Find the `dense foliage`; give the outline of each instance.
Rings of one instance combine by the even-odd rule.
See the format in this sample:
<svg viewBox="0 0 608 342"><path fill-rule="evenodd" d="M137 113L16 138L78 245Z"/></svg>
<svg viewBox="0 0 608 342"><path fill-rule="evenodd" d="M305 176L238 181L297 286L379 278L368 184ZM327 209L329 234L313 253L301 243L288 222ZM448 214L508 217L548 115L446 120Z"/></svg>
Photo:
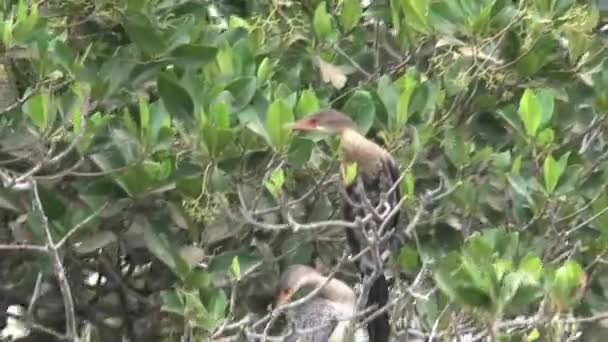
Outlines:
<svg viewBox="0 0 608 342"><path fill-rule="evenodd" d="M237 340L265 331L280 272L291 263L313 264L328 273L339 265L337 276L354 285L358 280L354 267L343 259L345 245L341 220L337 141L320 136L294 135L284 126L322 108L332 107L348 113L366 135L385 146L400 163L404 197L402 227L414 236L388 266L395 276L391 309L395 340L427 338L518 341L591 339L608 311L608 193L608 91L607 42L601 34L602 14L595 3L571 0L434 0L320 1L86 0L48 1L5 0L1 3L0 118L0 309L5 336L20 321L30 333L24 340L142 341Z"/></svg>

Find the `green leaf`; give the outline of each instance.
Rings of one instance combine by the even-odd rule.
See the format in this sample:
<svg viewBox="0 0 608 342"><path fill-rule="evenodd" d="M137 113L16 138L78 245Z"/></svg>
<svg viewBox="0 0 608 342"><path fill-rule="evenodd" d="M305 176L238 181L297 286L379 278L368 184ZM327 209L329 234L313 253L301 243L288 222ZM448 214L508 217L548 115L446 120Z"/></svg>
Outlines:
<svg viewBox="0 0 608 342"><path fill-rule="evenodd" d="M403 181L405 185L405 191L403 191L409 195L414 195L415 187L415 178L413 173L411 170L406 173L404 178Z"/></svg>
<svg viewBox="0 0 608 342"><path fill-rule="evenodd" d="M48 91L44 90L38 94L28 99L24 104L22 108L23 112L27 114L34 124L40 131L44 131L48 128L49 120L49 102L50 100Z"/></svg>
<svg viewBox="0 0 608 342"><path fill-rule="evenodd" d="M557 163L551 155L548 155L545 160L543 168L544 172L545 188L549 194L553 193L555 187L556 187L560 177L559 168Z"/></svg>
<svg viewBox="0 0 608 342"><path fill-rule="evenodd" d="M554 138L555 138L553 129L549 128L545 128L547 129L544 129L538 134L537 139L538 144L542 146L546 146L551 144L554 142Z"/></svg>
<svg viewBox="0 0 608 342"><path fill-rule="evenodd" d="M290 165L296 168L303 167L310 159L311 154L314 147L314 142L308 139L298 138L300 137L295 137L292 143L288 152L288 161Z"/></svg>
<svg viewBox="0 0 608 342"><path fill-rule="evenodd" d="M284 100L280 99L276 100L269 106L266 117L266 130L271 143L275 151L281 151L289 144L291 137L291 133L285 126L293 122L294 118L292 110L285 102Z"/></svg>
<svg viewBox="0 0 608 342"><path fill-rule="evenodd" d="M535 137L538 129L540 126L542 118L542 114L541 103L536 95L532 89L526 89L520 101L519 110L519 114L521 119L524 124L526 131L529 136Z"/></svg>
<svg viewBox="0 0 608 342"><path fill-rule="evenodd" d="M262 83L268 80L272 72L272 65L269 58L265 57L259 65L257 71L256 75L259 82Z"/></svg>
<svg viewBox="0 0 608 342"><path fill-rule="evenodd" d="M238 258L238 256L234 256L232 262L231 267L231 271L232 273L235 277L237 281L240 280L241 276L241 271L240 264Z"/></svg>
<svg viewBox="0 0 608 342"><path fill-rule="evenodd" d="M233 53L232 49L228 46L226 46L219 50L216 56L216 60L220 70L223 75L234 75L235 69L233 58Z"/></svg>
<svg viewBox="0 0 608 342"><path fill-rule="evenodd" d="M608 206L608 196L606 193L602 192L598 198L593 202L592 207L593 216L597 216L595 220L597 228L601 231L603 235L608 237L608 212L605 211ZM604 212L601 215L600 212Z"/></svg>
<svg viewBox="0 0 608 342"><path fill-rule="evenodd" d="M168 112L176 119L185 120L192 118L194 109L194 103L188 92L175 80L174 76L168 73L160 73L157 80L158 90L163 103Z"/></svg>
<svg viewBox="0 0 608 342"><path fill-rule="evenodd" d="M173 58L173 62L177 65L186 68L199 68L214 60L217 54L218 50L216 47L204 45L184 44L174 49L171 53L171 57Z"/></svg>
<svg viewBox="0 0 608 342"><path fill-rule="evenodd" d="M152 56L159 54L166 50L165 40L157 28L148 17L140 12L129 11L125 17L125 21L123 25L131 41L138 45L143 51Z"/></svg>
<svg viewBox="0 0 608 342"><path fill-rule="evenodd" d="M373 124L375 116L375 108L371 94L367 91L363 90L357 90L348 100L343 107L343 111L351 116L363 134L367 133Z"/></svg>
<svg viewBox="0 0 608 342"><path fill-rule="evenodd" d="M139 106L140 124L141 130L140 137L142 141L147 142L147 140L150 136L150 111L147 103L143 97L140 97L139 102Z"/></svg>
<svg viewBox="0 0 608 342"><path fill-rule="evenodd" d="M446 154L451 162L457 167L463 167L469 160L469 155L467 151L467 145L463 136L460 130L454 128L446 131L444 140L442 145Z"/></svg>
<svg viewBox="0 0 608 342"><path fill-rule="evenodd" d="M521 283L521 276L517 273L510 273L505 276L503 280L502 285L500 292L500 304L503 308L507 306L515 296L520 287Z"/></svg>
<svg viewBox="0 0 608 342"><path fill-rule="evenodd" d="M235 111L239 111L249 104L253 98L255 94L256 90L257 81L255 77L241 77L230 83L226 88L233 96L235 100L233 104L235 108L234 109Z"/></svg>
<svg viewBox="0 0 608 342"><path fill-rule="evenodd" d="M508 169L511 164L511 153L510 151L506 151L501 153L496 153L493 158L493 165L501 171L507 171Z"/></svg>
<svg viewBox="0 0 608 342"><path fill-rule="evenodd" d="M184 304L174 289L164 290L160 292L162 305L161 310L165 312L168 312L180 315L183 315L185 309Z"/></svg>
<svg viewBox="0 0 608 342"><path fill-rule="evenodd" d="M285 180L285 175L283 169L274 170L269 179L265 184L266 187L276 200L278 198L284 184Z"/></svg>
<svg viewBox="0 0 608 342"><path fill-rule="evenodd" d="M568 308L574 302L576 289L580 286L584 276L584 270L579 263L572 261L568 261L556 271L551 286L551 295L552 299L557 306L559 310Z"/></svg>
<svg viewBox="0 0 608 342"><path fill-rule="evenodd" d="M14 27L5 27L6 30L12 31L10 35L14 37L17 42L26 42L32 39L40 17L39 13L38 4L24 0L20 0L18 6L16 22ZM29 15L27 11L29 6Z"/></svg>
<svg viewBox="0 0 608 342"><path fill-rule="evenodd" d="M523 280L526 284L538 284L541 278L543 269L543 264L540 258L532 255L528 255L524 257L520 263L518 271L523 275L524 275Z"/></svg>
<svg viewBox="0 0 608 342"><path fill-rule="evenodd" d="M303 90L298 102L296 109L297 118L301 118L307 115L317 112L320 108L319 101L316 96L315 91L310 88Z"/></svg>
<svg viewBox="0 0 608 342"><path fill-rule="evenodd" d="M402 129L407 122L409 118L410 110L410 102L412 95L416 89L418 83L414 75L408 73L403 80L404 89L399 97L397 104L396 119L396 129Z"/></svg>
<svg viewBox="0 0 608 342"><path fill-rule="evenodd" d="M415 249L408 246L404 246L401 250L398 257L398 262L400 267L403 271L412 273L417 271L420 267L419 260L419 254Z"/></svg>
<svg viewBox="0 0 608 342"><path fill-rule="evenodd" d="M406 17L406 21L409 26L418 31L424 33L429 33L428 24L428 20L429 0L402 0L401 3Z"/></svg>
<svg viewBox="0 0 608 342"><path fill-rule="evenodd" d="M394 84L392 82L389 76L383 75L378 79L377 92L378 96L381 100L386 110L388 116L386 124L394 122L396 114L397 106L399 95Z"/></svg>
<svg viewBox="0 0 608 342"><path fill-rule="evenodd" d="M526 198L526 199L531 206L535 206L535 203L531 196L528 185L522 177L517 175L512 174L507 176L507 178L512 187L515 191L517 193Z"/></svg>
<svg viewBox="0 0 608 342"><path fill-rule="evenodd" d="M539 339L540 335L540 334L537 328L534 328L526 337L526 342L533 342Z"/></svg>
<svg viewBox="0 0 608 342"><path fill-rule="evenodd" d="M543 166L544 174L545 188L548 193L551 194L553 193L559 181L567 166L567 161L570 153L567 153L562 156L558 162L549 154L546 159Z"/></svg>
<svg viewBox="0 0 608 342"><path fill-rule="evenodd" d="M341 167L342 173L342 175L345 186L350 186L356 180L358 173L358 164L355 162L351 162L353 163L348 163L344 168L344 164L342 168Z"/></svg>
<svg viewBox="0 0 608 342"><path fill-rule="evenodd" d="M540 126L542 127L548 124L551 120L554 114L555 96L555 92L550 89L542 89L537 96L540 106L542 113Z"/></svg>
<svg viewBox="0 0 608 342"><path fill-rule="evenodd" d="M64 68L67 72L72 73L74 72L74 68L75 58L74 54L70 48L62 41L58 39L54 39L51 43L49 47L52 53L53 60L59 65Z"/></svg>
<svg viewBox="0 0 608 342"><path fill-rule="evenodd" d="M219 323L219 320L225 318L226 310L228 309L229 303L228 299L224 291L219 288L215 296L212 297L209 304L210 315Z"/></svg>
<svg viewBox="0 0 608 342"><path fill-rule="evenodd" d="M356 27L362 14L361 4L360 0L344 0L342 9L340 13L340 23L344 32L349 32L352 28Z"/></svg>
<svg viewBox="0 0 608 342"><path fill-rule="evenodd" d="M202 126L201 131L203 140L208 151L211 157L216 158L220 156L222 152L226 149L234 138L234 134L230 129L220 128L214 125L209 122L205 122Z"/></svg>
<svg viewBox="0 0 608 342"><path fill-rule="evenodd" d="M314 31L316 35L321 41L325 40L329 37L332 32L332 28L331 17L327 11L327 6L325 1L321 1L318 5L314 13L313 21L313 25Z"/></svg>

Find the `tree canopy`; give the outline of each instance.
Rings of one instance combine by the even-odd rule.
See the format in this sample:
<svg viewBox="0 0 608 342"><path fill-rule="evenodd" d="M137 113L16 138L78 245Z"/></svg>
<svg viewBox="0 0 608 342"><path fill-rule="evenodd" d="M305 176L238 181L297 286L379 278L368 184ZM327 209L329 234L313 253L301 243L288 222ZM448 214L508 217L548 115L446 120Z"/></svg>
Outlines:
<svg viewBox="0 0 608 342"><path fill-rule="evenodd" d="M303 1L113 0L4 0L0 6L0 265L0 306L2 335L24 335L22 341L239 341L254 336L276 336L279 316L271 314L280 274L291 263L309 264L354 286L360 281L348 256L343 229L337 141L320 135L295 135L285 125L327 107L347 112L365 135L388 149L399 163L402 219L399 228L414 237L386 264L393 277L390 307L394 340L454 340L468 336L472 341L601 340L608 317L608 140L608 58L605 3L569 0L370 0Z"/></svg>

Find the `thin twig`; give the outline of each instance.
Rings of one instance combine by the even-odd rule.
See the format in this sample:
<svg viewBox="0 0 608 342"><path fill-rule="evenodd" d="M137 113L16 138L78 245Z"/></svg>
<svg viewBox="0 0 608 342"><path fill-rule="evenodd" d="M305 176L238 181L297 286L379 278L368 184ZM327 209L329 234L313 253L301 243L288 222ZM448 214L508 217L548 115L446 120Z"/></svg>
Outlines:
<svg viewBox="0 0 608 342"><path fill-rule="evenodd" d="M53 264L63 299L66 324L66 335L68 339L76 339L76 322L73 299L69 284L66 275L58 250L54 244L47 217L45 213L39 196L37 183L32 181L34 200L34 206L38 211L41 217L42 223L46 236L48 250L53 260Z"/></svg>

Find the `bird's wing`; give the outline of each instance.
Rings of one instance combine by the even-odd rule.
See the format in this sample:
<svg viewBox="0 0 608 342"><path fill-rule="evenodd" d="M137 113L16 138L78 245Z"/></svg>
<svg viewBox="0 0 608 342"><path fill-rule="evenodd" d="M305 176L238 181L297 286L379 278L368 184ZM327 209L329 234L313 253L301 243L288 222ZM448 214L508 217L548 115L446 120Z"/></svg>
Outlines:
<svg viewBox="0 0 608 342"><path fill-rule="evenodd" d="M337 318L338 314L335 308L330 301L322 298L316 298L306 303L293 309L290 313L290 318L294 324L295 331L285 340L289 342L328 342L329 338L336 327L338 322Z"/></svg>

